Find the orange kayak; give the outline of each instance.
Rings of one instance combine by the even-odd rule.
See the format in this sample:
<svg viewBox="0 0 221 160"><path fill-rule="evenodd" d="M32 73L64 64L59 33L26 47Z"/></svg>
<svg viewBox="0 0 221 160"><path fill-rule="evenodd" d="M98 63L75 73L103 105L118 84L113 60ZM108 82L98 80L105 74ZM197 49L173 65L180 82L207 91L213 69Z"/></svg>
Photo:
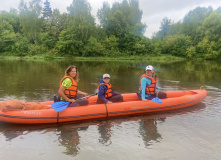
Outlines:
<svg viewBox="0 0 221 160"><path fill-rule="evenodd" d="M139 100L136 93L121 94L124 98L124 102L105 104L96 104L97 96L93 96L88 98L90 104L86 106L69 107L62 111L57 112L51 108L42 110L30 110L10 111L4 112L0 111L0 122L14 123L21 124L37 124L50 123L73 122L85 121L87 120L108 119L118 117L135 115L168 111L183 108L192 106L200 102L205 99L207 95L207 91L202 88L198 90L178 91L166 91L167 97L166 99L161 99L162 103L157 103L150 100L148 102ZM51 105L54 101L49 101L47 102L41 102L42 105Z"/></svg>

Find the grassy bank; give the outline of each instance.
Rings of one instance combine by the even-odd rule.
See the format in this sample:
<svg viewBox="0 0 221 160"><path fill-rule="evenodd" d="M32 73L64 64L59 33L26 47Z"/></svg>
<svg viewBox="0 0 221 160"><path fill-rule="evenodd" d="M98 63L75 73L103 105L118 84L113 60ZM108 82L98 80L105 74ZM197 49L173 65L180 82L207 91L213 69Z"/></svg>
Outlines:
<svg viewBox="0 0 221 160"><path fill-rule="evenodd" d="M186 59L184 58L178 57L170 55L152 56L137 56L119 57L83 57L65 56L59 56L47 54L41 54L43 55L27 56L23 57L13 56L0 56L1 59L5 59L10 60L8 59L15 60L50 60L48 59L55 60L68 60L85 61L158 61L162 62L175 61L181 61Z"/></svg>

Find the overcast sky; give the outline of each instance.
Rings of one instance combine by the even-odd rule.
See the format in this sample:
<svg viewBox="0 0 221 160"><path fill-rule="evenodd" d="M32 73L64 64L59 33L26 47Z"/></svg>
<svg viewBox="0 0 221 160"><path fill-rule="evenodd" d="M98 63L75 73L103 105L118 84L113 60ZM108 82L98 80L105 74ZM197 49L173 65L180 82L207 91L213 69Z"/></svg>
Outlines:
<svg viewBox="0 0 221 160"><path fill-rule="evenodd" d="M199 6L204 7L212 6L214 8L212 9L217 9L221 4L221 0L140 0L140 8L143 12L143 16L142 21L144 23L148 26L146 30L145 36L150 37L151 37L153 33L158 31L160 26L160 23L164 17L167 17L175 22L182 20L185 15L191 10ZM48 0L51 4L51 8L53 9L57 8L62 12L67 12L66 8L71 4L73 0ZM122 0L88 0L92 8L92 13L95 18L97 11L98 8L101 8L102 4L105 1L110 3L108 4L112 4L115 2L122 2ZM11 7L12 8L16 8L17 10L20 0L0 0L0 10L4 10L9 11ZM47 0L41 0L44 2ZM27 1L31 1L29 0L24 0Z"/></svg>

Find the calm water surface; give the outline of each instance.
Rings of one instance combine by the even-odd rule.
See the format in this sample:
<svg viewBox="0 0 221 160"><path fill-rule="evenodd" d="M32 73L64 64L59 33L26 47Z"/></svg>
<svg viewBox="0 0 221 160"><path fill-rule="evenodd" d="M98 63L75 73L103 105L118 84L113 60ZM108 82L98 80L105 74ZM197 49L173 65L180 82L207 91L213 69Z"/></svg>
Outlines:
<svg viewBox="0 0 221 160"><path fill-rule="evenodd" d="M27 159L38 160L58 160L63 159L67 160L71 159L82 160L111 160L115 159L124 160L144 160L148 159L155 160L175 160L179 159L184 160L221 160L221 154L221 67L220 62L212 61L198 61L167 63L141 62L104 62L98 61L94 62L58 61L38 61L0 60L0 101L11 99L17 99L25 101L45 101L53 99L53 95L57 93L60 80L64 74L64 70L70 65L74 65L78 66L80 73L79 89L92 94L96 91L100 77L104 73L109 73L111 76L111 83L114 90L121 93L136 92L139 86L139 78L145 71L145 66L149 64L153 65L159 78L159 86L166 90L177 90L198 89L203 85L208 92L208 96L204 101L192 107L171 112L116 119L105 121L95 121L76 124L72 123L67 124L51 125L16 125L0 123L0 160L10 160L14 159L19 160Z"/></svg>

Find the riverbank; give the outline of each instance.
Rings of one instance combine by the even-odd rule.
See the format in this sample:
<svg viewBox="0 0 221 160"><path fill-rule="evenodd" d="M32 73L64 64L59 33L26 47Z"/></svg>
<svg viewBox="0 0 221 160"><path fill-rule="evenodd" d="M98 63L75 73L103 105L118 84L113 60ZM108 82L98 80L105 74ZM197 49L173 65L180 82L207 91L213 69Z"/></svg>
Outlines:
<svg viewBox="0 0 221 160"><path fill-rule="evenodd" d="M29 56L22 57L16 56L0 56L1 59L14 60L68 60L85 61L158 61L162 62L175 61L181 61L186 60L185 58L173 56L171 55L166 55L154 56L150 55L146 56L137 56L119 57L83 57L65 56L59 56L47 54L41 54L43 55Z"/></svg>

